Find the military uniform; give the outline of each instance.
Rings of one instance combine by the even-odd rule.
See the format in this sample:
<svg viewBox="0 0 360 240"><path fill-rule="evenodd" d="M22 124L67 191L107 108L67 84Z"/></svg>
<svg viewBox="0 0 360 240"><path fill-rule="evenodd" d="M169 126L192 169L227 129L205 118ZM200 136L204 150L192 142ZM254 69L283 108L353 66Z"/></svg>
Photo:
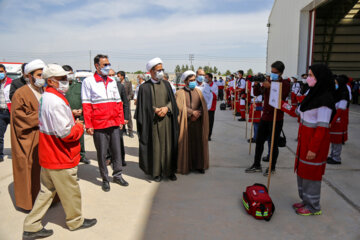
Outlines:
<svg viewBox="0 0 360 240"><path fill-rule="evenodd" d="M78 109L82 109L81 91L82 83L75 80L74 80L70 86L68 91L66 93L66 98L68 101L70 105L71 110ZM85 150L84 139L84 135L82 135L82 137L80 139L81 150L80 155L81 155L81 159L85 159ZM81 116L76 118L79 118L79 120L84 121L84 118L82 113Z"/></svg>

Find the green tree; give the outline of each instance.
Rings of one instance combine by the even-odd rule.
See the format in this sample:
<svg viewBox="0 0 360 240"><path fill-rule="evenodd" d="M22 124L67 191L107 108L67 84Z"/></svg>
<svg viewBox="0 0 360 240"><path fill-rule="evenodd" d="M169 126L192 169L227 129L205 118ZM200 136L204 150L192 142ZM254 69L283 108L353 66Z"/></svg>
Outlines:
<svg viewBox="0 0 360 240"><path fill-rule="evenodd" d="M203 69L200 65L198 68L199 71L199 69Z"/></svg>
<svg viewBox="0 0 360 240"><path fill-rule="evenodd" d="M214 71L212 67L210 67L209 70L210 73L213 73Z"/></svg>
<svg viewBox="0 0 360 240"><path fill-rule="evenodd" d="M181 69L179 65L176 65L175 69L175 73L177 73L181 72Z"/></svg>
<svg viewBox="0 0 360 240"><path fill-rule="evenodd" d="M186 71L189 70L189 67L186 63L185 69Z"/></svg>
<svg viewBox="0 0 360 240"><path fill-rule="evenodd" d="M249 75L253 76L253 70L250 68L247 72L247 77Z"/></svg>
<svg viewBox="0 0 360 240"><path fill-rule="evenodd" d="M215 66L214 65L213 72L216 74L218 72L218 68Z"/></svg>
<svg viewBox="0 0 360 240"><path fill-rule="evenodd" d="M191 65L191 70L194 71L195 71L195 69L193 65Z"/></svg>
<svg viewBox="0 0 360 240"><path fill-rule="evenodd" d="M204 66L203 71L204 69L205 74L206 73L210 72L210 70L209 66Z"/></svg>
<svg viewBox="0 0 360 240"><path fill-rule="evenodd" d="M219 70L218 75L221 75L221 72Z"/></svg>
<svg viewBox="0 0 360 240"><path fill-rule="evenodd" d="M227 70L225 74L226 75L231 75L231 71L229 70Z"/></svg>
<svg viewBox="0 0 360 240"><path fill-rule="evenodd" d="M133 73L135 74L143 74L144 72L140 70L139 70L135 72Z"/></svg>
<svg viewBox="0 0 360 240"><path fill-rule="evenodd" d="M186 70L184 65L182 65L181 70L181 72L185 72Z"/></svg>

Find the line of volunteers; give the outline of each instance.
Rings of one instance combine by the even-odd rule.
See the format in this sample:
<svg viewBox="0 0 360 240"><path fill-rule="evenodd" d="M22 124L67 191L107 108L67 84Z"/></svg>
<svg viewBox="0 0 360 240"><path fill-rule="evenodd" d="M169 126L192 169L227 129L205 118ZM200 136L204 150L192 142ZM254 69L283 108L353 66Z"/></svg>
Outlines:
<svg viewBox="0 0 360 240"><path fill-rule="evenodd" d="M262 172L261 161L269 162L272 129L274 118L274 109L269 103L271 82L276 81L282 83L281 100L282 109L276 115L274 135L273 160L271 166L264 171L263 175L275 174L277 160L279 153L279 142L284 120L284 113L297 118L299 123L299 127L297 139L298 143L295 160L294 170L297 174L298 190L301 202L295 203L293 207L297 214L305 216L321 214L320 197L322 176L325 172L326 164L341 164L341 156L342 146L348 140L349 106L352 97L350 85L352 80L344 75L335 76L325 64L315 64L309 67L309 73L301 75L302 81L296 76L290 78L282 77L286 66L280 61L276 61L271 66L271 73L265 76L261 74L244 78L241 70L227 78L225 86L227 105L237 116L241 116L240 121L245 121L248 115L248 122L253 122L254 134L247 140L256 143L254 162L245 172L250 173ZM269 152L262 159L264 144L267 140Z"/></svg>

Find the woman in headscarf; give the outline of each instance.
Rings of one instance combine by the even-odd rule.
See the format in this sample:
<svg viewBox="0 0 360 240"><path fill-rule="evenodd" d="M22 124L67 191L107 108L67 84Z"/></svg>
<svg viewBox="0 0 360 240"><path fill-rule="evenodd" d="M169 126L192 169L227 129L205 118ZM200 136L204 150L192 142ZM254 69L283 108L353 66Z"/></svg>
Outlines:
<svg viewBox="0 0 360 240"><path fill-rule="evenodd" d="M347 133L347 123L348 125L347 110L350 99L348 90L346 86L349 80L347 76L341 75L336 78L336 89L334 97L335 99L336 114L331 123L330 134L331 149L331 153L327 160L327 164L341 164L341 158L342 144L346 142L348 138Z"/></svg>
<svg viewBox="0 0 360 240"><path fill-rule="evenodd" d="M301 117L298 136L298 143L294 169L297 173L298 190L301 202L293 204L293 208L295 209L297 214L305 216L314 215L320 215L322 212L320 206L320 197L322 177L325 171L327 155L329 150L330 142L329 126L335 107L334 95L335 85L334 79L330 70L326 65L320 64L315 64L310 67L309 74L307 81L309 88L308 94L296 110L297 114Z"/></svg>

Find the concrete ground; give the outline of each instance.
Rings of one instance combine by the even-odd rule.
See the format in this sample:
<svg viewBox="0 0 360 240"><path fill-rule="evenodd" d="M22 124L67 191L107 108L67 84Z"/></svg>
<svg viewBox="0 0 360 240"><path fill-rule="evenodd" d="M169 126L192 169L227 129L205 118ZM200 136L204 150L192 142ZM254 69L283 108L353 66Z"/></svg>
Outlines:
<svg viewBox="0 0 360 240"><path fill-rule="evenodd" d="M268 179L258 173L246 174L243 170L252 164L255 144L252 147L252 154L248 154L249 146L245 138L245 122L234 121L230 111L217 111L213 139L210 143L210 168L205 175L194 173L187 175L178 175L178 181L155 183L142 173L138 166L138 139L125 137L127 166L124 171L124 176L131 186L124 187L111 183L111 191L106 193L101 190L101 181L97 165L95 148L91 136L86 136L87 157L92 160L90 165L79 164L79 182L82 194L83 217L98 218L98 223L94 228L72 232L68 230L65 224L65 216L61 203L50 208L43 221L46 228L54 230L54 235L47 239L96 239L151 240L159 239L170 240L266 239L286 240L333 239L356 240L360 239L360 129L360 106L351 106L349 132L349 140L344 146L342 155L343 164L339 166L328 166L322 186L321 202L323 215L306 217L296 215L291 207L292 203L299 201L296 184L296 176L293 171L294 153L296 146L297 124L296 119L286 117L284 128L288 143L286 148L280 148L277 170L271 181L270 194L276 206L276 212L270 222L256 220L245 212L241 202L242 193L248 185L255 183L266 183ZM5 139L5 161L0 164L0 211L2 218L0 222L0 240L21 239L23 220L27 214L14 208L10 137L8 128Z"/></svg>

